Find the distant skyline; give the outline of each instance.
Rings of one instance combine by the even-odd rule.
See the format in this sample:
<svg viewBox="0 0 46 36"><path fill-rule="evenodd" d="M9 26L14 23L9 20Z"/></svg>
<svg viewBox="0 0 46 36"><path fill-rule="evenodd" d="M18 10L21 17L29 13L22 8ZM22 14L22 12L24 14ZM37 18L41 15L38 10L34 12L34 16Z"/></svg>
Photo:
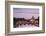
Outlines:
<svg viewBox="0 0 46 36"><path fill-rule="evenodd" d="M37 8L38 9L34 8L13 8L13 17L19 18L23 18L30 19L33 15L36 19L39 15L39 9Z"/></svg>

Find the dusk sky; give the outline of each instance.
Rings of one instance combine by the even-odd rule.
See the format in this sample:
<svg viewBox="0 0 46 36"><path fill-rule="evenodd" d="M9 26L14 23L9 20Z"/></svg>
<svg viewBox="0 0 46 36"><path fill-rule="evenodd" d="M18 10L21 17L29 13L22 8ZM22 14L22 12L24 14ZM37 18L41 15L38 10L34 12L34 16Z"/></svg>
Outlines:
<svg viewBox="0 0 46 36"><path fill-rule="evenodd" d="M30 19L33 15L36 19L39 15L39 9L37 8L38 9L34 8L13 8L13 17L19 18L23 18Z"/></svg>

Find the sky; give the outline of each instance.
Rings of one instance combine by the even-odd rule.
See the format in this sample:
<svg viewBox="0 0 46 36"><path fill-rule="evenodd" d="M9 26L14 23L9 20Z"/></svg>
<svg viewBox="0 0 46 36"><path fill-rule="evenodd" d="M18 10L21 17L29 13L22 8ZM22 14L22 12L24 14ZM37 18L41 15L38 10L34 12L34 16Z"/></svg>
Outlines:
<svg viewBox="0 0 46 36"><path fill-rule="evenodd" d="M32 16L35 16L33 17L38 18L39 14L39 9L37 8L13 8L13 17L19 18L23 18L28 19L32 18Z"/></svg>

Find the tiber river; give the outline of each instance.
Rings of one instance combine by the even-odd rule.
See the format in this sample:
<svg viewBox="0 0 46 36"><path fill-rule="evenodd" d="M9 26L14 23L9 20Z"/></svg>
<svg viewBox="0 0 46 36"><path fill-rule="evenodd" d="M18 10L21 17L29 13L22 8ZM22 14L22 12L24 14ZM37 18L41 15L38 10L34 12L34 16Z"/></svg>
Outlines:
<svg viewBox="0 0 46 36"><path fill-rule="evenodd" d="M34 25L28 24L30 25L26 24L25 25L23 24L21 25L20 25L17 27L15 28L20 28L31 27L39 27Z"/></svg>

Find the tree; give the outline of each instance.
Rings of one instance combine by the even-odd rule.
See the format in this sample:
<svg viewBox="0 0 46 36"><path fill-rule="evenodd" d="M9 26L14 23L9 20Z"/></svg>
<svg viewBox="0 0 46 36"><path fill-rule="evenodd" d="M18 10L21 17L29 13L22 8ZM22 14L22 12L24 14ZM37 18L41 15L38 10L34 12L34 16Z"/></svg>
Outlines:
<svg viewBox="0 0 46 36"><path fill-rule="evenodd" d="M33 15L31 19L32 21L32 25L36 24L35 23L35 17Z"/></svg>

